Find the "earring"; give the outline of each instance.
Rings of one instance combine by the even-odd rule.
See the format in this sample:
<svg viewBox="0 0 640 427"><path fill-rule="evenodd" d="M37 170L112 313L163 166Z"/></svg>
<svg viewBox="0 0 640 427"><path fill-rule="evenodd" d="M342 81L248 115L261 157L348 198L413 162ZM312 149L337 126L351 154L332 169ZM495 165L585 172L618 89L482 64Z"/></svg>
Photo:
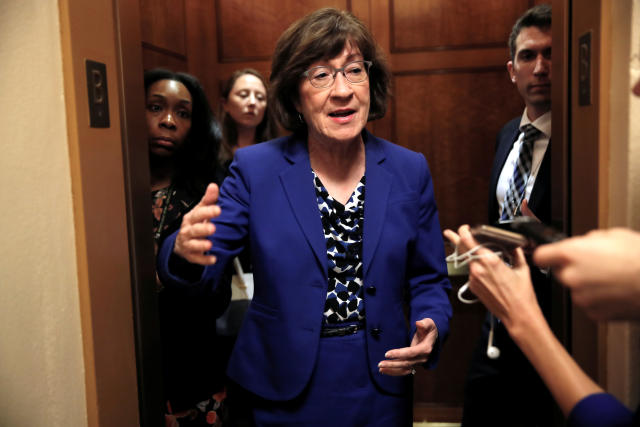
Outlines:
<svg viewBox="0 0 640 427"><path fill-rule="evenodd" d="M301 113L298 112L298 119L300 123L305 123L304 120L303 115L302 117Z"/></svg>

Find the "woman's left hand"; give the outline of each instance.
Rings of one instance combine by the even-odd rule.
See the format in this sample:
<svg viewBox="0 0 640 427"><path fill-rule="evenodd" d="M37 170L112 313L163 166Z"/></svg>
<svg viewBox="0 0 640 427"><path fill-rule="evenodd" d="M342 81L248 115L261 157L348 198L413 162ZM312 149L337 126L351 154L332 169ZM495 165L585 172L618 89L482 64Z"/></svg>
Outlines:
<svg viewBox="0 0 640 427"><path fill-rule="evenodd" d="M429 318L425 318L416 322L416 332L409 347L390 350L385 354L386 360L379 362L379 372L383 374L394 376L401 376L415 373L415 368L426 363L433 349L436 340L438 336L437 328L433 320Z"/></svg>

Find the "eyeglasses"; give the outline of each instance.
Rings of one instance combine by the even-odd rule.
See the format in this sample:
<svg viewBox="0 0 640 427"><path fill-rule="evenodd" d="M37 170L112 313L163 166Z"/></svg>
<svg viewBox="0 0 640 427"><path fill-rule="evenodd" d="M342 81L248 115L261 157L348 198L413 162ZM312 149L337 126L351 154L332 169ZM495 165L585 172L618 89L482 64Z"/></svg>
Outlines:
<svg viewBox="0 0 640 427"><path fill-rule="evenodd" d="M360 60L362 61L354 61L347 64L341 68L335 68L327 66L320 66L314 67L301 74L306 77L307 77L312 86L319 88L326 88L332 86L333 83L338 72L342 72L345 78L351 83L360 83L364 81L368 78L369 69L372 65L372 61Z"/></svg>

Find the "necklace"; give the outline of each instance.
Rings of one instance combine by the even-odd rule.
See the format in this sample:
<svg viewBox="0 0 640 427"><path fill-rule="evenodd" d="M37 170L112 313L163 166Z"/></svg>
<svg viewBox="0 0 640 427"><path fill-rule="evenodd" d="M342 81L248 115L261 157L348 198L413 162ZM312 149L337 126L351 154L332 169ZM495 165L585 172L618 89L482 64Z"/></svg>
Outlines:
<svg viewBox="0 0 640 427"><path fill-rule="evenodd" d="M174 186L172 182L167 191L167 194L160 219L158 227L154 235L154 239L157 243L162 233L162 231L166 218L171 199L173 195L173 190Z"/></svg>

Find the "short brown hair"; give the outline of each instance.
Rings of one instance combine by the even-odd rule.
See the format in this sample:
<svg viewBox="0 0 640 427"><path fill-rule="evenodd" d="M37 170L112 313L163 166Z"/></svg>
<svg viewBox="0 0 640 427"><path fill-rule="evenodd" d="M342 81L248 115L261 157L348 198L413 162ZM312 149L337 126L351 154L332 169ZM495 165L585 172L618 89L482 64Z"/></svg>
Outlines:
<svg viewBox="0 0 640 427"><path fill-rule="evenodd" d="M517 20L512 29L508 42L511 58L514 61L517 48L516 44L516 40L523 28L536 27L542 30L547 30L551 28L552 18L552 10L550 5L546 4L539 4L529 9Z"/></svg>
<svg viewBox="0 0 640 427"><path fill-rule="evenodd" d="M364 59L374 62L369 71L370 93L371 101L368 120L374 120L384 116L390 91L390 72L382 51L375 42L371 34L364 24L350 13L332 8L324 8L315 11L295 22L282 34L277 43L273 57L270 80L271 86L269 101L276 116L284 128L294 132L306 131L306 123L300 120L294 103L299 99L298 87L303 74L311 64L321 59L330 59L339 55L347 42L352 42L360 51Z"/></svg>

